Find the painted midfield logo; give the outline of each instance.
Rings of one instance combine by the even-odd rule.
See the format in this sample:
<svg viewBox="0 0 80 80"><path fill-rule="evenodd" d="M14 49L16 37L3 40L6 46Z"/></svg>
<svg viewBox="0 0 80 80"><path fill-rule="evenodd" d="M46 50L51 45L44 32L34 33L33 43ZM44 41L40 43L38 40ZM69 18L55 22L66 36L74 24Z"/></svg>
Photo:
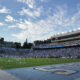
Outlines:
<svg viewBox="0 0 80 80"><path fill-rule="evenodd" d="M43 68L39 67L41 68L34 68L37 70L49 72L51 72L55 74L62 75L69 75L74 74L78 71L73 70L61 69L49 68Z"/></svg>

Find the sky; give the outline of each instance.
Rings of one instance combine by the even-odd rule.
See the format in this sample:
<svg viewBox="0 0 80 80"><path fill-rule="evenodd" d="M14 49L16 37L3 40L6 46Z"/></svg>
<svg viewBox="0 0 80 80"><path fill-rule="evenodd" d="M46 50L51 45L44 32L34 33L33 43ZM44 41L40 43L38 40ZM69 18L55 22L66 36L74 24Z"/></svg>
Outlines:
<svg viewBox="0 0 80 80"><path fill-rule="evenodd" d="M44 40L58 34L63 34L67 32L74 31L80 29L80 0L0 0L0 37L5 37L3 38L7 41L19 42L23 43L27 38L28 42L32 42L36 40Z"/></svg>

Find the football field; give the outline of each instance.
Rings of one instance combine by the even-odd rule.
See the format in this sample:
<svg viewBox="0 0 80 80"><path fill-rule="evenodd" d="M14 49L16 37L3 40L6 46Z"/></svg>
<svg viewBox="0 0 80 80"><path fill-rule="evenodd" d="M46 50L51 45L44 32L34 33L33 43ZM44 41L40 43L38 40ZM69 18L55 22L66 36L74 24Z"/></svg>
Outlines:
<svg viewBox="0 0 80 80"><path fill-rule="evenodd" d="M3 69L7 69L18 68L29 67L38 66L49 65L58 64L65 63L76 62L80 62L80 59L69 59L55 58L7 58L1 57L0 60L0 68L2 65Z"/></svg>
<svg viewBox="0 0 80 80"><path fill-rule="evenodd" d="M77 62L73 63L69 63L61 64L51 65L43 66L29 67L23 68L11 69L3 70L6 72L11 75L11 79L8 79L9 80L80 80L80 62ZM2 79L2 80L6 80L6 79ZM6 75L8 76L7 73ZM17 79L12 79L15 78ZM1 78L0 79L1 80Z"/></svg>

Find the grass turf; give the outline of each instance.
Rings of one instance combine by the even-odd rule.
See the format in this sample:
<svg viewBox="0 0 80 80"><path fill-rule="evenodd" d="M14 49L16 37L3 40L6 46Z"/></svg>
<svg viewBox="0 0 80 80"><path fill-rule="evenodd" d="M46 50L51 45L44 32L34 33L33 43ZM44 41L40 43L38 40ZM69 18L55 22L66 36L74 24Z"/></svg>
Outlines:
<svg viewBox="0 0 80 80"><path fill-rule="evenodd" d="M65 63L76 62L80 62L80 59L69 59L55 58L2 58L4 57L0 58L0 67L3 66L3 69L7 69L18 68L27 67L38 66L47 65L58 64Z"/></svg>

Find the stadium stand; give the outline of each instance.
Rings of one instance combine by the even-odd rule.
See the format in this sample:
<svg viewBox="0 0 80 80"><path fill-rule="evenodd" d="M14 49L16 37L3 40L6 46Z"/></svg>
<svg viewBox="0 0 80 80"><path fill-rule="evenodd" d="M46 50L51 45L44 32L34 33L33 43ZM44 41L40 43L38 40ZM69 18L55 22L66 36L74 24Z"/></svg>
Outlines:
<svg viewBox="0 0 80 80"><path fill-rule="evenodd" d="M27 55L30 51L30 49L22 49L10 48L0 48L0 57L26 57Z"/></svg>
<svg viewBox="0 0 80 80"><path fill-rule="evenodd" d="M48 49L39 49L33 50L33 52L29 54L29 56L34 57L50 57L61 58L65 57L66 58L77 58L77 56L80 56L80 47L68 47L66 48L62 48Z"/></svg>
<svg viewBox="0 0 80 80"><path fill-rule="evenodd" d="M33 52L32 50L33 54L30 54L34 57L60 57L64 58L62 57L71 58L78 58L76 57L80 56L80 30L76 30L78 31L75 31L63 34L54 36L51 38L51 43L49 44L44 44L36 45L36 43L34 47L33 48Z"/></svg>
<svg viewBox="0 0 80 80"><path fill-rule="evenodd" d="M80 30L76 30L78 31L75 31L67 33L61 35L53 36L54 37L49 39L51 39L51 43L49 44L40 44L38 45L34 44L34 46L30 49L23 49L9 48L0 48L0 56L3 57L36 57L34 58L38 57L42 57L49 58L47 57L51 58L55 57L56 58L79 58L80 56Z"/></svg>

